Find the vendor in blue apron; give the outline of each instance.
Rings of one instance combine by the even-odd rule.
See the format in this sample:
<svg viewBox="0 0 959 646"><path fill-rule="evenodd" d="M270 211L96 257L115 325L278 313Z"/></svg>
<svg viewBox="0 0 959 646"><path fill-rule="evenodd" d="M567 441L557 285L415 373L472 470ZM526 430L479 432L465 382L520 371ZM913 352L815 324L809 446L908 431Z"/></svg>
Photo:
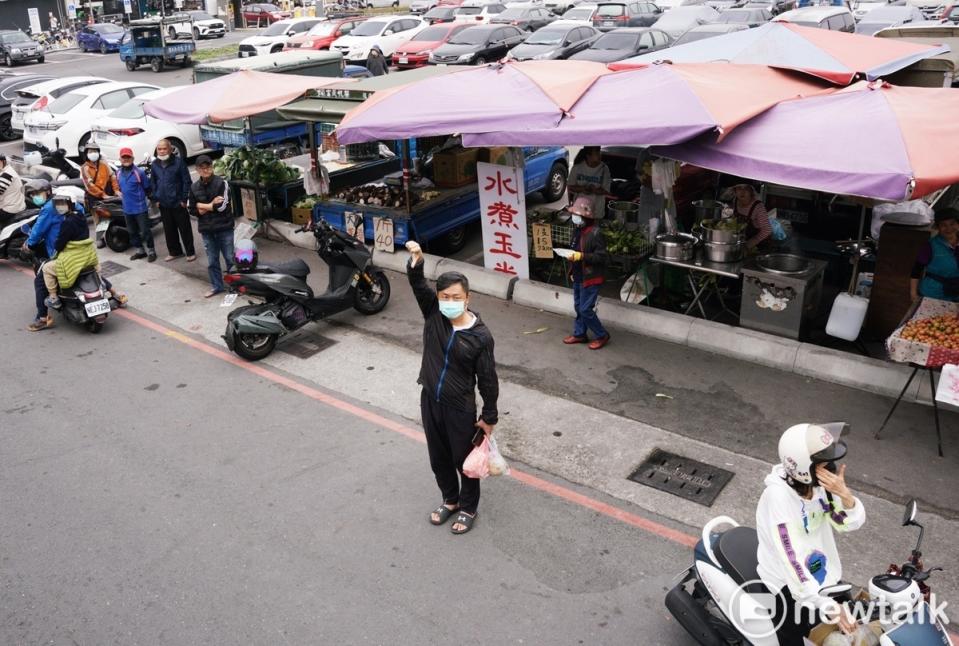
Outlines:
<svg viewBox="0 0 959 646"><path fill-rule="evenodd" d="M959 210L952 208L943 208L935 212L934 220L937 233L923 246L918 255L911 276L911 295L914 301L920 296L949 301L959 301L959 258L957 248L959 244Z"/></svg>
<svg viewBox="0 0 959 646"><path fill-rule="evenodd" d="M591 350L598 350L605 346L611 337L602 324L595 310L600 290L604 282L604 271L607 261L607 248L604 235L594 218L593 201L589 196L579 196L568 209L574 226L572 237L572 246L573 252L569 257L573 285L574 307L576 313L573 334L564 338L564 343L568 345L586 343ZM592 332L595 338L590 342L588 332Z"/></svg>

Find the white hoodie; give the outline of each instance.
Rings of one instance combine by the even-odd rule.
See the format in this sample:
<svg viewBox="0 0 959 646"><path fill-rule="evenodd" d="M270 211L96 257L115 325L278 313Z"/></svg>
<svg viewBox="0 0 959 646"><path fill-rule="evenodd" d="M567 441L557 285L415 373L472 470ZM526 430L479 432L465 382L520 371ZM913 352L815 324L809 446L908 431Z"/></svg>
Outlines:
<svg viewBox="0 0 959 646"><path fill-rule="evenodd" d="M836 584L841 580L842 569L832 530L844 532L859 529L865 523L865 512L862 502L856 497L853 509L845 510L840 499L834 495L831 508L823 487L815 486L811 500L803 499L785 480L785 469L778 464L765 479L766 487L757 506L756 524L759 539L757 572L771 592L777 592L787 585L797 604L810 604L818 608L828 599L818 593L822 587Z"/></svg>

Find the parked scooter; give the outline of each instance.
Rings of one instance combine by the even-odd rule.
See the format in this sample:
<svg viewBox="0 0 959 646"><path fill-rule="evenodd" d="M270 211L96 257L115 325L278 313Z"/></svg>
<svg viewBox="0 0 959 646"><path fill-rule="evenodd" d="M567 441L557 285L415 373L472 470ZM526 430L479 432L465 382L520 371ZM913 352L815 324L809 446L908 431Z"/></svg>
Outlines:
<svg viewBox="0 0 959 646"><path fill-rule="evenodd" d="M667 593L665 603L670 612L697 643L706 646L726 646L733 644L759 646L778 646L771 604L774 599L761 583L756 569L758 541L756 530L739 526L732 518L721 516L710 520L703 529L702 538L694 548L694 563L682 576L682 580ZM880 646L952 646L952 642L937 613L930 604L930 591L925 582L938 567L924 569L920 550L924 527L916 521L917 503L913 500L907 503L902 525L919 527L919 541L904 565L890 567L887 573L873 577L868 584L868 602L862 598L853 600L854 618L881 627ZM838 584L820 592L839 601L850 601L851 584ZM714 531L721 525L732 525L732 529L721 532Z"/></svg>
<svg viewBox="0 0 959 646"><path fill-rule="evenodd" d="M321 219L317 224L299 228L297 232L312 231L317 241L317 253L329 267L329 280L326 292L317 297L305 280L310 271L308 264L300 259L274 265L258 265L254 246L251 259L248 249L237 248L235 269L223 277L231 292L263 298L265 303L245 305L230 312L224 339L230 349L249 361L262 359L271 353L280 337L308 323L352 308L365 315L377 314L386 306L390 297L390 283L384 272L372 265L372 253L362 242L334 229Z"/></svg>
<svg viewBox="0 0 959 646"><path fill-rule="evenodd" d="M107 245L112 251L119 253L127 250L130 246L130 237L125 216L122 207L121 199L117 197L108 197L93 203L92 208L96 211L99 221L97 232L105 232L104 238ZM148 222L151 229L160 224L161 218L159 211L151 204L149 209Z"/></svg>
<svg viewBox="0 0 959 646"><path fill-rule="evenodd" d="M20 175L22 179L45 179L52 182L65 182L69 180L77 180L70 185L83 186L80 176L81 166L67 158L66 151L61 148L51 150L41 145L38 150L25 153L23 157L25 168ZM55 171L55 175L47 170Z"/></svg>

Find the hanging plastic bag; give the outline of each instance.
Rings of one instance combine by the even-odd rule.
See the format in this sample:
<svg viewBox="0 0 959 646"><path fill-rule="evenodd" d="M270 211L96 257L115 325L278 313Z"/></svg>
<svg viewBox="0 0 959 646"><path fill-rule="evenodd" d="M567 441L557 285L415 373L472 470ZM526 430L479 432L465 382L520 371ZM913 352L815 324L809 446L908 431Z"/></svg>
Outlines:
<svg viewBox="0 0 959 646"><path fill-rule="evenodd" d="M488 467L489 475L495 476L506 475L510 475L510 467L498 449L495 439L489 436L488 440L490 448L489 457L489 465Z"/></svg>
<svg viewBox="0 0 959 646"><path fill-rule="evenodd" d="M788 234L782 223L777 216L776 209L774 209L768 213L768 219L772 233L773 240L781 242L786 240L788 238Z"/></svg>
<svg viewBox="0 0 959 646"><path fill-rule="evenodd" d="M489 463L490 461L490 446L488 437L483 439L482 443L478 446L474 447L464 462L462 471L464 475L471 478L484 479L490 475Z"/></svg>

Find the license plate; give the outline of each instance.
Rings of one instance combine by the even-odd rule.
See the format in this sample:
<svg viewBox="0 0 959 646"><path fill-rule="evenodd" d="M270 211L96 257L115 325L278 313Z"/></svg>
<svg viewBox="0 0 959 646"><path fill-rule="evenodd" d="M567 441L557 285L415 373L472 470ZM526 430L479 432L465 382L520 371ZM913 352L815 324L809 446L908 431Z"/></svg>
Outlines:
<svg viewBox="0 0 959 646"><path fill-rule="evenodd" d="M239 53L240 57L244 58L249 56L249 53L244 51L242 51Z"/></svg>
<svg viewBox="0 0 959 646"><path fill-rule="evenodd" d="M613 26L615 23L612 21L604 21L603 24L605 26Z"/></svg>
<svg viewBox="0 0 959 646"><path fill-rule="evenodd" d="M237 299L238 294L234 293L229 293L224 296L224 298L220 306L223 307L228 307L233 305Z"/></svg>
<svg viewBox="0 0 959 646"><path fill-rule="evenodd" d="M398 62L402 65L408 64L409 60L408 57L399 57Z"/></svg>
<svg viewBox="0 0 959 646"><path fill-rule="evenodd" d="M87 316L94 317L103 314L108 314L111 310L110 302L106 299L84 304Z"/></svg>
<svg viewBox="0 0 959 646"><path fill-rule="evenodd" d="M111 223L109 219L101 221L97 224L96 229L97 233L105 232L109 227Z"/></svg>

